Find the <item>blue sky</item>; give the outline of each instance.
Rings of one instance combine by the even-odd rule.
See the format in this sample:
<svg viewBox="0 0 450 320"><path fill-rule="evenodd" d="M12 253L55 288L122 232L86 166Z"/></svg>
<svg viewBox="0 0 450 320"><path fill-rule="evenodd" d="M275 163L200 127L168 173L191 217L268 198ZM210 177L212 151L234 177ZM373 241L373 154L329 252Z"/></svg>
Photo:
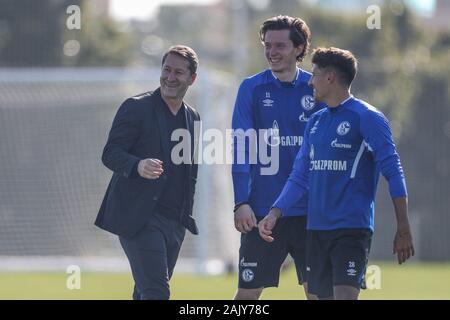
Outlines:
<svg viewBox="0 0 450 320"><path fill-rule="evenodd" d="M156 13L156 9L162 4L177 4L196 3L201 4L212 3L218 0L111 0L111 12L113 16L121 20L133 18L138 19L144 19L148 18L152 16Z"/></svg>

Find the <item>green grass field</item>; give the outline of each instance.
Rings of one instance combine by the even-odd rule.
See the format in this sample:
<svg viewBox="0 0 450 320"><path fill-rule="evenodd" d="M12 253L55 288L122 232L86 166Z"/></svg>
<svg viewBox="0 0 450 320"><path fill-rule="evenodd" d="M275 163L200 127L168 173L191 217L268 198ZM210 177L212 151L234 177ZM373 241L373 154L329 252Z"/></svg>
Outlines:
<svg viewBox="0 0 450 320"><path fill-rule="evenodd" d="M81 290L67 290L66 285L68 274L62 273L0 273L0 299L130 299L133 284L130 274L104 273L81 273ZM450 299L450 264L410 264L399 266L392 263L380 263L381 277L381 289L365 290L360 294L360 299ZM172 299L202 300L229 299L233 297L236 285L236 276L229 276L207 277L180 274L176 273L171 281ZM304 299L302 287L298 286L294 270L291 268L282 274L279 288L269 288L263 294L262 299Z"/></svg>

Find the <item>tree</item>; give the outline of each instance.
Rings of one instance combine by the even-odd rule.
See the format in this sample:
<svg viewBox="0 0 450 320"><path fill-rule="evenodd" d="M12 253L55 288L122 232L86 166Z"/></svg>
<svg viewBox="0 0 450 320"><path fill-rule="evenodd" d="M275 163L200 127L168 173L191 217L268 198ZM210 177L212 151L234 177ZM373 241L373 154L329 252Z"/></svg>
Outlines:
<svg viewBox="0 0 450 320"><path fill-rule="evenodd" d="M99 15L93 12L93 3L82 0L62 0L58 1L46 0L37 1L33 0L0 0L0 66L7 67L31 67L70 66L113 66L126 65L130 59L129 54L131 50L131 36L124 32L119 31L119 26L105 13ZM67 12L67 8L74 5L81 8L81 29L69 30L66 23L71 17ZM80 48L73 56L64 54L65 43L72 39Z"/></svg>
<svg viewBox="0 0 450 320"><path fill-rule="evenodd" d="M69 1L65 0L61 1L53 1L45 0L41 1L27 0L16 1L12 0L0 0L0 19L1 23L0 42L0 66L47 66L58 65L61 61L61 41L65 26L63 19L65 12L65 8L70 4L78 4L80 0Z"/></svg>

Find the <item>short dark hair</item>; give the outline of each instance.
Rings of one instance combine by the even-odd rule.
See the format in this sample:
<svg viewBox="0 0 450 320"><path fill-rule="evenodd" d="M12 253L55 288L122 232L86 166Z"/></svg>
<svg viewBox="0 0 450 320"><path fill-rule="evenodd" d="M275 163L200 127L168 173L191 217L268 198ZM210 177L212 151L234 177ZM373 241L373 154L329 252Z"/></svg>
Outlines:
<svg viewBox="0 0 450 320"><path fill-rule="evenodd" d="M289 30L290 34L289 38L293 43L294 47L297 47L301 45L304 45L303 51L297 56L297 61L301 62L304 58L308 52L311 40L311 33L309 28L305 21L299 18L296 18L285 15L280 15L270 18L263 22L260 28L259 35L261 40L264 44L266 32L269 30Z"/></svg>
<svg viewBox="0 0 450 320"><path fill-rule="evenodd" d="M189 63L189 69L191 73L192 74L196 73L198 67L199 61L198 56L195 51L191 48L187 46L181 45L177 45L170 47L168 51L163 55L162 62L163 66L168 55L172 53L180 56L186 59Z"/></svg>
<svg viewBox="0 0 450 320"><path fill-rule="evenodd" d="M358 62L352 52L334 47L328 48L318 48L313 52L312 63L317 65L320 68L333 68L337 72L340 79L343 84L350 86L352 83L357 73L357 64Z"/></svg>

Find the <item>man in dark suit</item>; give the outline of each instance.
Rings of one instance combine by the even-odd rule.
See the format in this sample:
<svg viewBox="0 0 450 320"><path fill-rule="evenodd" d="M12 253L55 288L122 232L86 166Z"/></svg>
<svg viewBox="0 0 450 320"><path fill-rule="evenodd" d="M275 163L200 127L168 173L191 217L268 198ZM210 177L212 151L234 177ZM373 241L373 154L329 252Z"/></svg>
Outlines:
<svg viewBox="0 0 450 320"><path fill-rule="evenodd" d="M129 260L135 284L133 299L170 299L169 282L172 275L187 228L192 234L198 234L198 229L192 215L193 201L198 167L194 160L194 126L196 121L200 121L199 113L182 101L186 92L196 79L198 62L197 54L189 47L178 45L169 49L163 57L160 81L160 88L128 99L121 105L115 117L102 157L103 164L114 172L108 187L96 220L95 225L118 236L121 244ZM183 138L183 142L172 141L172 133L176 130ZM182 151L171 152L175 146ZM187 146L180 149L179 145Z"/></svg>

